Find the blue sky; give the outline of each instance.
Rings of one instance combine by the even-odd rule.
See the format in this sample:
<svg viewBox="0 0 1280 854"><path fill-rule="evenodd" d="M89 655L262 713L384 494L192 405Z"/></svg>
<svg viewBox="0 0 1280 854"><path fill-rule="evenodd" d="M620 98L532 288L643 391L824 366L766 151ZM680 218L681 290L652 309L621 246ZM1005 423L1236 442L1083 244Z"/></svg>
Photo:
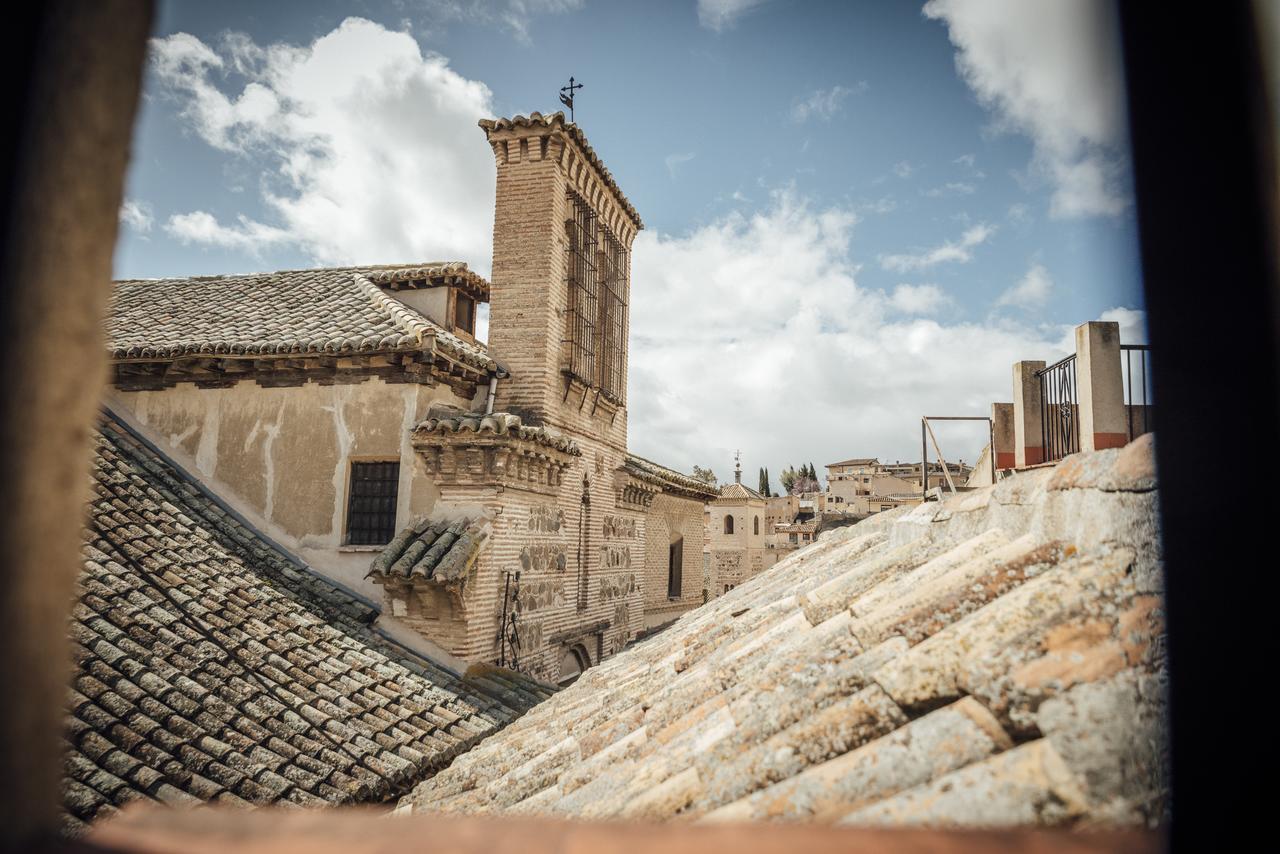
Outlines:
<svg viewBox="0 0 1280 854"><path fill-rule="evenodd" d="M458 258L488 272L494 167L475 118L558 109L556 94L571 73L582 82L577 119L647 224L633 254L631 444L637 451L684 469L696 462L729 476L732 449L740 448L753 485L755 467L876 455L891 459L918 456L919 414L983 414L990 400L1009 398L1009 363L1061 355L1071 325L1105 315L1123 322L1129 340L1141 338L1141 296L1112 20L1103 2L810 2L788 0L399 2L160 4L116 263L118 277L184 275L342 263ZM943 450L972 460L978 437L956 428Z"/></svg>

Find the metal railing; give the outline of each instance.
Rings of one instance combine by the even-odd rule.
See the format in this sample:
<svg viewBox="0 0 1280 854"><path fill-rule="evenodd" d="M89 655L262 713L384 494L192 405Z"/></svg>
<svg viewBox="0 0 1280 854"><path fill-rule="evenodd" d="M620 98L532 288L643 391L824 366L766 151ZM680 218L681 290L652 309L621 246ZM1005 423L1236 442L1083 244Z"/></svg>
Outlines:
<svg viewBox="0 0 1280 854"><path fill-rule="evenodd" d="M1079 428L1078 387L1076 368L1076 355L1072 354L1035 373L1040 382L1043 462L1056 461L1080 450Z"/></svg>
<svg viewBox="0 0 1280 854"><path fill-rule="evenodd" d="M1153 402L1149 395L1148 374L1148 355L1150 351L1150 345L1129 345L1121 344L1120 349L1124 364L1126 417L1128 428L1128 439L1131 441L1138 436L1151 432L1153 420L1152 414ZM1137 365L1137 379L1140 385L1140 397L1137 391L1134 373L1135 361Z"/></svg>
<svg viewBox="0 0 1280 854"><path fill-rule="evenodd" d="M922 435L921 491L920 495L922 499L928 495L929 487L930 465L928 454L928 440L932 440L939 461L938 468L953 495L957 490L951 474L952 468L943 457L929 421L985 421L988 427L988 442L992 482L996 479L994 432L994 422L990 417L982 416L922 416L921 425Z"/></svg>

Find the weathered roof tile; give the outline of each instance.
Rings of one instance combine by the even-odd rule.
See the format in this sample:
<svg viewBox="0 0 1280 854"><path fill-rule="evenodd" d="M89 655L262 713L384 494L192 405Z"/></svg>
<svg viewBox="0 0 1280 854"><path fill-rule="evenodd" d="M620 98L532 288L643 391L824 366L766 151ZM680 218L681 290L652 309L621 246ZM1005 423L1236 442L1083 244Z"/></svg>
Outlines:
<svg viewBox="0 0 1280 854"><path fill-rule="evenodd" d="M117 804L147 796L170 804L215 799L221 803L254 804L283 801L296 805L388 798L434 770L450 754L475 742L547 695L543 688L498 691L456 675L385 641L369 627L374 613L366 604L297 565L223 511L179 471L108 416L99 429L94 477L97 495L92 508L80 595L70 629L76 648L75 688L68 693L66 807L78 823L90 821ZM466 734L446 742L414 723L427 710L452 721L461 712L472 722ZM146 523L142 526L119 518L121 503ZM160 547L170 556L161 572L150 559ZM373 739L401 723L389 745ZM179 531L174 509L186 520Z"/></svg>
<svg viewBox="0 0 1280 854"><path fill-rule="evenodd" d="M438 278L471 282L487 299L488 285L463 264L454 262L406 268L349 267L205 277L118 281L114 285L106 327L110 357L118 361L165 361L184 356L342 355L356 353L416 351L435 348L457 362L488 372L497 368L483 346L465 342L382 290L393 283Z"/></svg>
<svg viewBox="0 0 1280 854"><path fill-rule="evenodd" d="M676 622L664 632L584 672L575 683L415 788L401 807L420 811L517 813L563 817L734 820L842 820L859 823L1144 825L1165 819L1167 787L1163 723L1164 647L1157 571L1143 576L1134 567L1159 565L1151 521L1157 496L1145 486L1137 448L1104 452L1076 467L1089 476L1069 480L1038 471L1000 482L985 496L972 494L836 530Z"/></svg>

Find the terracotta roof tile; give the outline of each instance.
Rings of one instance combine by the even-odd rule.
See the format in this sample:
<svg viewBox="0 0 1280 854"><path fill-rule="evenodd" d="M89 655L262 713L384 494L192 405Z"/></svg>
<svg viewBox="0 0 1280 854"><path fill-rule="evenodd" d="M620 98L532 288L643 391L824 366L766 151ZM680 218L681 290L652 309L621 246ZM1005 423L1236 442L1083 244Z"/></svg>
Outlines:
<svg viewBox="0 0 1280 854"><path fill-rule="evenodd" d="M402 280L429 279L435 276L465 276L484 283L461 263L449 263L403 267L348 267L203 277L118 281L114 284L106 326L109 354L113 360L167 360L183 356L340 355L344 354L409 352L433 348L458 361L484 371L497 369L483 346L465 342L385 292L379 285Z"/></svg>
<svg viewBox="0 0 1280 854"><path fill-rule="evenodd" d="M401 809L428 812L498 812L594 819L813 820L859 824L1149 826L1167 820L1163 629L1161 618L1155 491L1142 456L1151 454L1149 438L1133 446L1072 460L1068 470L1015 476L982 491L887 514L832 532L650 638L583 674L577 682L420 785L401 801Z"/></svg>
<svg viewBox="0 0 1280 854"><path fill-rule="evenodd" d="M573 456L579 456L581 452L576 442L556 429L545 426L525 425L520 415L498 412L488 414L464 412L448 406L433 406L424 420L417 425L414 432L419 435L439 434L443 435L466 433L516 438L545 446Z"/></svg>
<svg viewBox="0 0 1280 854"><path fill-rule="evenodd" d="M627 472L636 478L660 487L668 491L704 500L714 500L719 494L715 486L704 482L634 454L628 454L624 466Z"/></svg>
<svg viewBox="0 0 1280 854"><path fill-rule="evenodd" d="M298 564L222 510L205 492L108 416L97 436L91 512L80 589L70 628L76 654L76 671L68 697L65 803L73 830L132 799L152 799L173 804L203 800L245 804L285 801L297 804L387 799L399 794L551 693L527 680L461 677L382 638L372 627L375 609ZM457 723L444 728L421 726L423 715Z"/></svg>

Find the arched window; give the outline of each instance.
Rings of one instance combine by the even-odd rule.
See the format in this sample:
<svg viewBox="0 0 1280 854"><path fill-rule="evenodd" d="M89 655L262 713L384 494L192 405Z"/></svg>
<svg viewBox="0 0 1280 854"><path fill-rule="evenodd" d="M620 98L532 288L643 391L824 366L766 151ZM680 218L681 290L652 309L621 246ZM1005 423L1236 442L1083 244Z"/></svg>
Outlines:
<svg viewBox="0 0 1280 854"><path fill-rule="evenodd" d="M583 671L591 666L589 655L584 647L577 645L563 652L560 667L559 685L566 686L576 681Z"/></svg>
<svg viewBox="0 0 1280 854"><path fill-rule="evenodd" d="M734 518L730 515L726 515L724 521L724 534L734 534Z"/></svg>
<svg viewBox="0 0 1280 854"><path fill-rule="evenodd" d="M759 536L760 531L759 518L757 515L754 519L754 534Z"/></svg>

